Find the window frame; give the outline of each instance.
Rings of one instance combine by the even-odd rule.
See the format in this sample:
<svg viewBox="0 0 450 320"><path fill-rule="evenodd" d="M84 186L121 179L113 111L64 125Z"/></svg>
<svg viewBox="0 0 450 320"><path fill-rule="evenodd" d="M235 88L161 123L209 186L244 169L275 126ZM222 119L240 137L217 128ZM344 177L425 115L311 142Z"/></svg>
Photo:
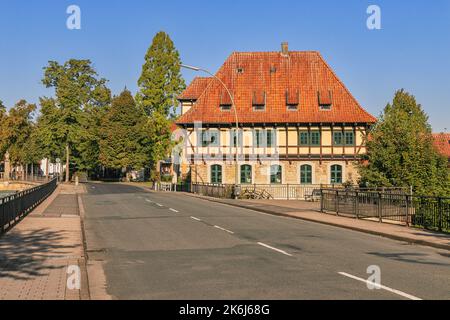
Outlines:
<svg viewBox="0 0 450 320"><path fill-rule="evenodd" d="M213 130L202 130L198 132L198 139L199 141L198 145L203 148L210 147L220 147L220 131L216 129L211 129ZM216 138L214 142L211 142L212 135L213 136L217 137Z"/></svg>
<svg viewBox="0 0 450 320"><path fill-rule="evenodd" d="M355 138L355 133L352 131L347 130L347 131L344 132L344 138L345 146L355 146L356 139ZM353 142L349 143L347 139L349 134L351 134L351 139L352 139L351 141Z"/></svg>
<svg viewBox="0 0 450 320"><path fill-rule="evenodd" d="M236 131L235 129L231 129L230 132L230 147L233 148L239 147L243 146L243 132L242 130L238 130L237 134L238 138L236 140ZM236 141L239 144L237 145L236 146Z"/></svg>
<svg viewBox="0 0 450 320"><path fill-rule="evenodd" d="M298 134L298 145L301 147L318 147L321 145L322 139L321 131L319 130L312 130L308 131L304 130L300 130ZM318 142L317 143L313 143L313 134L317 134L318 138ZM306 135L306 143L304 143L303 139Z"/></svg>
<svg viewBox="0 0 450 320"><path fill-rule="evenodd" d="M223 170L222 165L218 164L212 164L210 168L210 180L212 184L222 184L223 178Z"/></svg>
<svg viewBox="0 0 450 320"><path fill-rule="evenodd" d="M344 146L344 135L342 131L334 131L333 134L333 146ZM339 136L340 136L340 141L338 144L336 141L336 137Z"/></svg>
<svg viewBox="0 0 450 320"><path fill-rule="evenodd" d="M308 164L304 164L300 166L300 184L303 185L309 185L313 184L313 170L312 165ZM309 171L304 172L303 169L308 167ZM307 182L303 182L303 179L306 178L305 180L310 180L310 182L306 181Z"/></svg>
<svg viewBox="0 0 450 320"><path fill-rule="evenodd" d="M283 166L275 164L270 166L270 184L272 184L277 185L282 184L283 180L282 181L283 176L282 167ZM274 174L274 168L276 168L276 172ZM278 178L279 175L279 182L277 182Z"/></svg>
<svg viewBox="0 0 450 320"><path fill-rule="evenodd" d="M252 184L253 179L252 172L252 166L248 164L244 164L240 166L240 183L248 185L248 184ZM250 182L247 182L247 174L249 174L250 178ZM242 175L245 174L245 176ZM244 169L245 167L245 171ZM244 180L246 181L243 181Z"/></svg>
<svg viewBox="0 0 450 320"><path fill-rule="evenodd" d="M338 164L335 164L330 166L330 184L342 184L343 182L343 166ZM336 180L339 177L340 182ZM341 168L337 171L336 170L337 168Z"/></svg>

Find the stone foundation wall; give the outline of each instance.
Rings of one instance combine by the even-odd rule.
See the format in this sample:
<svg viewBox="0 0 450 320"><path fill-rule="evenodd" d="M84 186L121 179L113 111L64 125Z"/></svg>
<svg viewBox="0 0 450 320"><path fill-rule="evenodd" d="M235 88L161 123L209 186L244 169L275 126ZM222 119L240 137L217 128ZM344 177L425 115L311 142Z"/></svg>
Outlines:
<svg viewBox="0 0 450 320"><path fill-rule="evenodd" d="M355 185L359 179L359 175L356 163L352 162L338 161L322 161L322 164L318 161L279 161L281 162L265 163L251 162L239 164L248 164L252 166L252 179L254 184L270 184L270 166L276 164L281 165L282 169L282 184L300 184L300 166L306 164L311 165L313 170L312 179L313 184L331 184L331 165L341 165L343 170L343 182L351 182ZM194 165L185 166L185 170L191 170L193 183L211 183L210 175L211 165L216 164L222 165L222 183L227 184L235 184L235 164L215 162L211 163L201 163Z"/></svg>

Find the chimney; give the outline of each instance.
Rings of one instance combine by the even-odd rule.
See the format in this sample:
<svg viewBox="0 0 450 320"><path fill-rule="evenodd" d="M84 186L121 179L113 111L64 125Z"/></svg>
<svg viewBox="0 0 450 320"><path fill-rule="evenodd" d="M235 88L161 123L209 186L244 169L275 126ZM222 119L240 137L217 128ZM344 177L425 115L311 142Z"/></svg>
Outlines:
<svg viewBox="0 0 450 320"><path fill-rule="evenodd" d="M282 42L281 47L281 51L282 55L287 56L289 53L289 49L288 42Z"/></svg>

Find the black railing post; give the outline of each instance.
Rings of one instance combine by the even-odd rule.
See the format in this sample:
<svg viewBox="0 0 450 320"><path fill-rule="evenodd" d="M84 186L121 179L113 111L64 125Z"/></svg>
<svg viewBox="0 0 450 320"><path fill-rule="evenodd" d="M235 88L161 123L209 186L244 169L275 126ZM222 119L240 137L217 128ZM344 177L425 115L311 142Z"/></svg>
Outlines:
<svg viewBox="0 0 450 320"><path fill-rule="evenodd" d="M355 198L354 211L356 219L359 219L359 195L358 191L355 191Z"/></svg>
<svg viewBox="0 0 450 320"><path fill-rule="evenodd" d="M324 196L323 189L320 189L321 195L321 210L320 210L323 214L324 210Z"/></svg>
<svg viewBox="0 0 450 320"><path fill-rule="evenodd" d="M336 215L339 215L339 192L338 190L334 191L336 192L335 205L336 211Z"/></svg>
<svg viewBox="0 0 450 320"><path fill-rule="evenodd" d="M382 199L382 195L379 191L378 194L378 207L377 205L378 212L379 222L382 223L382 205L381 203Z"/></svg>
<svg viewBox="0 0 450 320"><path fill-rule="evenodd" d="M406 198L406 215L405 219L406 217L405 224L408 228L409 226L409 214L410 206L409 201L410 201L409 197L411 196L407 195L405 196Z"/></svg>
<svg viewBox="0 0 450 320"><path fill-rule="evenodd" d="M442 225L443 217L443 213L442 198L440 197L438 197L438 207L439 217L438 228L439 232L442 232Z"/></svg>

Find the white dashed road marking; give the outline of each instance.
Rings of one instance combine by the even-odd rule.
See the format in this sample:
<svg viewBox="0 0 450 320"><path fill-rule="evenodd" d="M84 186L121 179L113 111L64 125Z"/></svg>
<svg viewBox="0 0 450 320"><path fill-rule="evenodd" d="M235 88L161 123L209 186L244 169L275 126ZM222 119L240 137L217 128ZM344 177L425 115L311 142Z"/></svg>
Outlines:
<svg viewBox="0 0 450 320"><path fill-rule="evenodd" d="M216 228L220 230L224 231L231 234L234 234L234 232L226 229L216 225L213 227Z"/></svg>
<svg viewBox="0 0 450 320"><path fill-rule="evenodd" d="M151 203L152 203L152 201L148 199L147 199L144 201Z"/></svg>
<svg viewBox="0 0 450 320"><path fill-rule="evenodd" d="M343 272L339 272L340 275L359 281L372 285L379 288L390 292L401 296L411 300L422 300L422 299L406 293L380 284L380 285L375 284L372 282L368 280L354 276L350 274Z"/></svg>
<svg viewBox="0 0 450 320"><path fill-rule="evenodd" d="M180 212L172 208L169 208L170 211L177 213L178 213Z"/></svg>
<svg viewBox="0 0 450 320"><path fill-rule="evenodd" d="M201 221L201 219L191 216L191 219L198 221Z"/></svg>
<svg viewBox="0 0 450 320"><path fill-rule="evenodd" d="M163 205L158 203L154 203L158 206L161 207L163 207Z"/></svg>
<svg viewBox="0 0 450 320"><path fill-rule="evenodd" d="M288 256L292 256L292 255L284 251L273 247L263 243L259 242L257 243L262 246L278 252Z"/></svg>

